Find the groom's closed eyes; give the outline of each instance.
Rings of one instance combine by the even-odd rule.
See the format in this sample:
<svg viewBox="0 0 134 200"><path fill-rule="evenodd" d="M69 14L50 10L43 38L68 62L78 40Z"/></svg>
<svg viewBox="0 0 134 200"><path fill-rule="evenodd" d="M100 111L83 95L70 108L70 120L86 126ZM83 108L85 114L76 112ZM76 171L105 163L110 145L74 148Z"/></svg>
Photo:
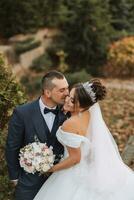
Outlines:
<svg viewBox="0 0 134 200"><path fill-rule="evenodd" d="M62 93L66 90L68 90L68 88L63 88L58 91Z"/></svg>

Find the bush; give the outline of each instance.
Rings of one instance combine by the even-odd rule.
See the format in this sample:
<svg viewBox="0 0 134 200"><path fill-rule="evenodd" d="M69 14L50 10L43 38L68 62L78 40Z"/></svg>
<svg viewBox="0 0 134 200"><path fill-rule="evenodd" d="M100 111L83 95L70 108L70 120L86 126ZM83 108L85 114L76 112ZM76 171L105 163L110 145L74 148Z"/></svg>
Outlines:
<svg viewBox="0 0 134 200"><path fill-rule="evenodd" d="M27 39L20 41L17 42L17 44L19 44L22 45L20 44L24 45L30 43L34 41L34 37L28 37Z"/></svg>
<svg viewBox="0 0 134 200"><path fill-rule="evenodd" d="M15 79L9 69L8 66L6 66L2 56L0 53L0 123L1 121L0 127L3 129L8 121L8 120L13 108L18 104L20 104L24 103L25 98L20 85L15 81Z"/></svg>
<svg viewBox="0 0 134 200"><path fill-rule="evenodd" d="M57 44L56 42L57 38L61 37L59 36L54 38L54 39L52 44L45 50L44 54L33 60L32 64L29 68L37 72L44 72L52 69L56 69L64 73L67 71L68 71L68 65L66 63L66 59L67 55L63 50L63 44L59 42Z"/></svg>
<svg viewBox="0 0 134 200"><path fill-rule="evenodd" d="M4 155L5 143L6 138L7 126L8 121L13 109L16 105L24 103L26 100L26 98L23 92L21 87L15 80L15 79L9 69L6 65L4 61L3 57L0 53L0 199L5 200L9 199L9 197L11 197L13 193L13 189L10 184L8 178L6 164Z"/></svg>
<svg viewBox="0 0 134 200"><path fill-rule="evenodd" d="M43 17L40 11L40 5L39 0L31 0L27 1L25 0L17 1L19 0L14 0L13 2L10 0L4 1L6 0L1 0L0 3L0 25L1 35L4 37L10 37L16 34L22 33L26 33L36 31L43 23Z"/></svg>
<svg viewBox="0 0 134 200"><path fill-rule="evenodd" d="M85 82L90 80L91 79L91 75L86 72L85 70L83 70L73 73L69 73L65 74L66 77L69 83L69 85L72 85L79 82Z"/></svg>
<svg viewBox="0 0 134 200"><path fill-rule="evenodd" d="M0 129L0 199L2 200L6 200L8 199L13 200L14 190L14 189L10 183L9 180L7 172L7 168L5 159L4 154L5 149L6 133L8 131L3 131L5 130L1 131Z"/></svg>
<svg viewBox="0 0 134 200"><path fill-rule="evenodd" d="M104 68L104 75L109 76L115 77L126 78L134 77L134 37L126 37L122 39L116 42L115 42L110 46L108 54L108 62L106 66Z"/></svg>
<svg viewBox="0 0 134 200"><path fill-rule="evenodd" d="M39 45L40 47L41 42L39 41L35 41L32 39L31 39L21 42L15 44L14 48L15 52L17 55L18 56L23 53L31 50L38 47Z"/></svg>
<svg viewBox="0 0 134 200"><path fill-rule="evenodd" d="M31 64L30 69L34 70L36 72L43 72L47 70L52 66L52 62L49 55L46 53L44 53L44 54L33 60L32 65Z"/></svg>
<svg viewBox="0 0 134 200"><path fill-rule="evenodd" d="M22 85L23 84L25 88L26 92L30 97L31 99L34 95L35 98L35 96L39 96L41 92L40 89L41 91L41 81L42 75L34 76L29 76L29 74L25 74L24 77L23 75L20 81Z"/></svg>

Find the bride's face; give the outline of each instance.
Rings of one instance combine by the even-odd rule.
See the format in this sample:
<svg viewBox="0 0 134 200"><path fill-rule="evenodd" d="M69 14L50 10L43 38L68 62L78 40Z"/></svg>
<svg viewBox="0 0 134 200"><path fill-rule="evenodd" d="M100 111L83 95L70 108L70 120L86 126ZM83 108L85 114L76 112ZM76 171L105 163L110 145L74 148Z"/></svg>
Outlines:
<svg viewBox="0 0 134 200"><path fill-rule="evenodd" d="M75 108L74 103L74 99L75 89L73 89L75 88L71 89L70 94L66 97L65 102L63 107L65 112L69 112L67 111L71 112L74 112Z"/></svg>

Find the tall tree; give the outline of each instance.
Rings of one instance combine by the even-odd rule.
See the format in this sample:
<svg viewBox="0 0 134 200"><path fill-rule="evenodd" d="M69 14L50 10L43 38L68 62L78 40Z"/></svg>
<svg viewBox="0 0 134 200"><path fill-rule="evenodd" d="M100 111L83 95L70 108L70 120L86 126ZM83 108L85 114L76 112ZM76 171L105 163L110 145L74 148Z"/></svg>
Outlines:
<svg viewBox="0 0 134 200"><path fill-rule="evenodd" d="M112 16L112 25L116 30L120 31L124 30L128 31L130 28L130 24L128 19L130 7L131 7L130 2L129 4L128 0L117 0L119 1L114 0L110 0L109 3L110 12Z"/></svg>
<svg viewBox="0 0 134 200"><path fill-rule="evenodd" d="M69 12L68 16L68 20L62 24L61 28L63 32L63 36L62 40L60 37L60 42L65 44L64 45L64 51L68 54L67 61L72 71L78 70L78 69L82 68L86 68L86 69L94 74L96 73L96 66L97 66L101 65L104 61L106 57L106 53L107 45L110 39L110 34L112 34L113 30L110 24L110 16L108 12L108 1L100 0L73 0L71 1L66 1L66 6L67 4Z"/></svg>
<svg viewBox="0 0 134 200"><path fill-rule="evenodd" d="M63 0L55 0L57 1L49 0L39 0L40 2L41 7L40 5L40 7L44 21L44 25L55 27L58 27L62 22L63 24L65 20L66 22L66 15L68 11L66 4L65 6L65 1Z"/></svg>
<svg viewBox="0 0 134 200"><path fill-rule="evenodd" d="M128 31L132 32L134 35L134 1L132 0L127 0L128 5L128 9L129 13L128 11L128 17L127 18L129 22L130 26L129 25L129 30Z"/></svg>
<svg viewBox="0 0 134 200"><path fill-rule="evenodd" d="M14 1L10 0L4 1L6 0L1 0L0 3L0 33L5 37L9 37L13 35L14 34L20 33L24 33L35 30L38 27L42 25L42 17L40 14L39 9L39 5L38 0L28 0L30 1L23 0L19 1L15 0Z"/></svg>

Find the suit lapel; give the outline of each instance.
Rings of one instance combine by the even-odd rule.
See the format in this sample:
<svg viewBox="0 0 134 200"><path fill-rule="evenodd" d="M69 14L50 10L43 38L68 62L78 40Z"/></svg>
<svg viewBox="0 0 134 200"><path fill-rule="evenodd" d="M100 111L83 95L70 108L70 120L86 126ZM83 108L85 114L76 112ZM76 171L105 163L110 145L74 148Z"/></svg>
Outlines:
<svg viewBox="0 0 134 200"><path fill-rule="evenodd" d="M39 99L35 101L33 105L34 113L32 116L32 121L33 119L34 126L36 130L38 139L42 142L51 143L51 141L56 139L55 135L57 130L62 123L64 122L66 118L62 111L61 111L59 107L59 111L58 113L55 117L55 118L51 132L50 132L45 120L44 119L41 113L39 103Z"/></svg>
<svg viewBox="0 0 134 200"><path fill-rule="evenodd" d="M53 125L51 132L51 133L53 136L56 132L59 126L59 113L57 116L56 114Z"/></svg>
<svg viewBox="0 0 134 200"><path fill-rule="evenodd" d="M55 118L53 126L51 131L51 135L54 136L55 136L56 133L58 128L59 128L59 125L60 127L67 118L66 117L60 109L59 111Z"/></svg>
<svg viewBox="0 0 134 200"><path fill-rule="evenodd" d="M60 117L61 113L60 115L61 111L60 106L58 106L59 111L58 112L58 113L55 117L54 121L51 132L51 135L55 135L58 128L60 124Z"/></svg>
<svg viewBox="0 0 134 200"><path fill-rule="evenodd" d="M38 139L42 142L46 141L47 143L47 134L49 131L49 130L41 113L39 105L39 100L37 100L36 102L35 100L33 107L34 105L33 110L34 108L34 113L32 117L32 118L34 125L34 126L36 130Z"/></svg>

